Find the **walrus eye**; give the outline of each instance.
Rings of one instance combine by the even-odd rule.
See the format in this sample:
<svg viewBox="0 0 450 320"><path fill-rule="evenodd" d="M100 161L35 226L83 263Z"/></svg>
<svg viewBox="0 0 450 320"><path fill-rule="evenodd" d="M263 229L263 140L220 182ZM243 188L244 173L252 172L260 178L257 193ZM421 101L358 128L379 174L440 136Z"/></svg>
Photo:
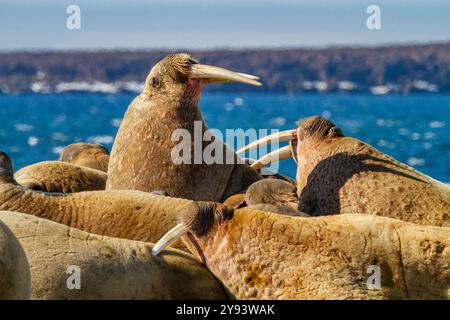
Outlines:
<svg viewBox="0 0 450 320"><path fill-rule="evenodd" d="M152 86L155 88L159 88L160 86L160 81L157 77L153 77L152 80Z"/></svg>

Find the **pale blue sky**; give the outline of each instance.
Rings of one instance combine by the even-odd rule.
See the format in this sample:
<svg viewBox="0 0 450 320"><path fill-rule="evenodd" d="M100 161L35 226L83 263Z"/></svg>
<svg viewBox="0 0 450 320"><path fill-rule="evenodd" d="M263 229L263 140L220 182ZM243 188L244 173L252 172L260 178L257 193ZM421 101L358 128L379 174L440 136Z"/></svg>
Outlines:
<svg viewBox="0 0 450 320"><path fill-rule="evenodd" d="M115 48L185 48L189 49L227 47L291 47L345 45L375 45L384 43L438 41L450 40L450 0L370 0L215 0L166 0L162 1L126 0L96 0L0 0L0 50L34 49ZM381 8L382 30L370 32L366 27L366 7L371 4L378 4ZM67 30L66 25L66 7L72 3L81 7L81 30Z"/></svg>

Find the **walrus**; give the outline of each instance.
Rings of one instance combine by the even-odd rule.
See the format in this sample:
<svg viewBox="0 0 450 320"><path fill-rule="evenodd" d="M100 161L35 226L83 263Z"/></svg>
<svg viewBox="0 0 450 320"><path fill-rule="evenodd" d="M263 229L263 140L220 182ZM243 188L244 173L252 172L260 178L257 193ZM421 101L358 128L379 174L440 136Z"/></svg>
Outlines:
<svg viewBox="0 0 450 320"><path fill-rule="evenodd" d="M147 77L143 91L129 105L114 141L109 162L106 190L130 189L144 191L164 190L175 197L197 200L221 201L242 190L262 177L256 171L246 164L226 145L212 137L198 107L202 83L237 82L260 86L256 76L233 72L222 68L200 64L190 54L180 54L170 54L154 66ZM214 146L211 154L224 154L222 163L207 163L203 156L210 145ZM190 140L193 136L197 141L185 141L180 133L188 133ZM189 150L180 150L184 142Z"/></svg>
<svg viewBox="0 0 450 320"><path fill-rule="evenodd" d="M61 152L59 160L65 162L71 163L79 166L86 167L102 171L107 172L109 160L110 153L107 148L100 144L96 143L87 143L81 142L79 143L74 143L67 146Z"/></svg>
<svg viewBox="0 0 450 320"><path fill-rule="evenodd" d="M259 168L258 171L265 179L259 180L250 185L247 189L240 193L231 196L221 203L233 208L249 207L255 209L283 214L294 215L307 215L297 210L298 204L298 199L296 193L295 181L289 177L282 174L266 171L267 175L263 174ZM247 164L251 165L257 161L246 157L244 160Z"/></svg>
<svg viewBox="0 0 450 320"><path fill-rule="evenodd" d="M152 253L156 256L173 241L181 237L189 249L223 284L225 288L237 299L450 299L450 228L420 225L385 217L357 214L348 214L314 217L295 217L248 209L232 209L220 204L208 202L195 202L180 213L181 223L165 235L154 247Z"/></svg>
<svg viewBox="0 0 450 320"><path fill-rule="evenodd" d="M273 178L266 178L268 179L261 180L254 183L247 189L245 196L245 202L248 207L259 210L284 214L293 215L306 215L298 211L298 199L295 185L284 180Z"/></svg>
<svg viewBox="0 0 450 320"><path fill-rule="evenodd" d="M109 151L102 145L95 143L74 143L65 147L60 155L59 161L46 161L33 164L25 167L19 170L15 173L15 178L17 182L26 188L34 190L49 192L71 193L84 191L105 190L107 175L106 173L109 160Z"/></svg>
<svg viewBox="0 0 450 320"><path fill-rule="evenodd" d="M31 278L29 264L24 250L14 234L5 224L0 216L0 300L21 300L30 299L31 293Z"/></svg>
<svg viewBox="0 0 450 320"><path fill-rule="evenodd" d="M225 205L236 209L246 207L257 210L277 213L298 216L308 216L304 213L298 211L298 200L295 185L281 178L274 177L272 178L269 177L258 181L249 186L245 193L240 193L229 197L222 203Z"/></svg>
<svg viewBox="0 0 450 320"><path fill-rule="evenodd" d="M251 147L266 143L276 138L282 141L291 141L290 145L273 152L255 162L257 167L263 166L271 161L292 156L298 163L296 177L299 202L299 210L313 216L353 213L364 213L385 216L424 225L450 226L450 187L400 162L360 140L345 136L340 128L329 120L319 116L313 116L301 120L296 131L288 130L252 143ZM239 151L246 151L248 147Z"/></svg>
<svg viewBox="0 0 450 320"><path fill-rule="evenodd" d="M29 274L31 269L32 299L88 299L92 300L109 299L227 299L227 295L221 285L207 269L189 254L174 249L166 252L163 256L156 258L150 254L154 244L95 235L54 222L21 213L2 211L0 218L15 234L24 248L31 266L25 270ZM16 263L13 275L16 284L21 274L26 281L26 274ZM19 259L20 255L10 256L10 259ZM0 289L0 298L5 293ZM2 272L0 266L0 284ZM79 283L76 278L79 274Z"/></svg>
<svg viewBox="0 0 450 320"><path fill-rule="evenodd" d="M99 170L70 163L58 161L44 161L27 166L17 171L14 175L15 180L25 188L40 191L50 192L69 193L98 190L104 190L106 185L107 175L105 172Z"/></svg>
<svg viewBox="0 0 450 320"><path fill-rule="evenodd" d="M192 200L172 198L167 196L132 190L90 191L64 194L60 193L51 193L31 190L23 187L14 180L12 163L8 155L0 151L0 210L20 212L37 216L89 232L101 235L148 242L155 242L168 230L177 224L178 218L177 212L190 203ZM185 249L183 244L179 242L179 248Z"/></svg>

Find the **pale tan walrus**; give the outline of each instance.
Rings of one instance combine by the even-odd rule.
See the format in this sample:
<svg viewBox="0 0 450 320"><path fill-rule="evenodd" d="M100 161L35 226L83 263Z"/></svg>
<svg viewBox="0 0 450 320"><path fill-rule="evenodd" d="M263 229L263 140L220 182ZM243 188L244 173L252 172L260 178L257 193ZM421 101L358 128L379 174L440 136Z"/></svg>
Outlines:
<svg viewBox="0 0 450 320"><path fill-rule="evenodd" d="M24 250L14 234L4 223L0 216L0 300L18 300L29 299L31 295L31 287L30 270L27 258L25 254Z"/></svg>
<svg viewBox="0 0 450 320"><path fill-rule="evenodd" d="M450 299L450 228L419 225L384 217L358 214L315 217L293 217L243 208L235 210L216 203L199 202L193 204L181 214L181 223L173 229L155 245L153 253L156 255L174 240L181 237L190 249L224 285L233 296L239 299Z"/></svg>
<svg viewBox="0 0 450 320"><path fill-rule="evenodd" d="M10 212L0 212L0 218L17 236L25 250L30 263L32 279L32 299L90 299L94 300L105 299L227 299L223 288L210 272L190 255L177 250L171 250L157 259L150 254L154 244L100 236L88 233L46 220L20 213ZM25 273L18 268L14 277L18 277ZM0 298L3 293L0 289Z"/></svg>
<svg viewBox="0 0 450 320"><path fill-rule="evenodd" d="M25 188L40 191L66 193L72 193L85 191L104 190L107 178L107 174L102 171L69 163L58 161L46 161L33 164L25 167L17 171L14 175L16 181Z"/></svg>
<svg viewBox="0 0 450 320"><path fill-rule="evenodd" d="M291 140L294 145L282 148L256 161L253 165L258 168L272 161L289 157L293 154L297 162L297 191L299 199L299 210L313 216L354 213L374 214L426 225L450 226L450 187L402 163L359 140L345 136L339 128L329 120L316 116L300 120L297 131L289 130L259 140L240 150L242 152L258 145L269 143L273 138L281 141Z"/></svg>
<svg viewBox="0 0 450 320"><path fill-rule="evenodd" d="M198 105L202 84L214 82L239 82L255 85L260 85L255 76L230 71L222 68L200 64L188 54L171 54L154 66L147 77L143 91L129 106L119 129L112 148L109 164L106 190L128 189L146 191L164 190L172 196L196 200L204 200L221 201L245 189L252 183L262 178L256 171L240 161L231 149L218 140L210 146L210 141L203 141L203 137L208 128L204 121ZM224 154L221 163L207 163L203 156L211 154ZM190 137L178 136L185 133ZM211 135L205 138L211 140Z"/></svg>
<svg viewBox="0 0 450 320"><path fill-rule="evenodd" d="M143 241L153 242L159 239L166 231L175 226L178 220L177 212L193 201L189 200L173 198L144 192L128 190L104 191L94 191L64 194L35 191L24 188L14 180L11 161L6 153L0 152L0 210L21 212L30 214L60 223L92 233L114 237Z"/></svg>
<svg viewBox="0 0 450 320"><path fill-rule="evenodd" d="M102 145L95 143L74 143L65 147L60 155L60 161L46 161L33 164L20 169L15 174L16 181L24 187L29 189L50 192L71 193L84 191L105 190L107 175L106 173L109 160L109 151Z"/></svg>

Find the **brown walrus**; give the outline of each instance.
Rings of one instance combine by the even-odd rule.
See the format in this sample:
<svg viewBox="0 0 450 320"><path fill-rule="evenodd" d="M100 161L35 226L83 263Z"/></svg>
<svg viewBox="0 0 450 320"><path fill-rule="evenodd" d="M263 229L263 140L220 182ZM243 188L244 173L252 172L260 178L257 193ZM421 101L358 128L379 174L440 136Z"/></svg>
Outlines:
<svg viewBox="0 0 450 320"><path fill-rule="evenodd" d="M59 161L46 161L33 164L17 171L14 175L15 180L25 188L40 191L50 192L71 193L86 191L100 190L104 190L106 185L107 175L105 172L87 167Z"/></svg>
<svg viewBox="0 0 450 320"><path fill-rule="evenodd" d="M109 160L110 153L107 148L100 144L94 143L74 143L69 145L64 148L60 155L59 160L65 162L71 163L79 166L86 167L102 171L107 172Z"/></svg>
<svg viewBox="0 0 450 320"><path fill-rule="evenodd" d="M293 146L284 147L268 156L269 161L293 155L297 162L297 191L299 199L299 210L313 216L349 213L361 213L379 215L427 225L450 226L450 187L400 162L365 143L356 139L344 136L343 132L332 122L319 116L302 119L295 134L290 130L276 134L276 139L293 141ZM265 141L254 142L252 146L267 142L271 138L265 138ZM261 166L268 162L259 160L255 163Z"/></svg>
<svg viewBox="0 0 450 320"><path fill-rule="evenodd" d="M174 240L181 237L192 253L196 255L221 282L232 295L239 299L450 299L450 228L419 225L385 217L357 214L314 217L293 217L244 208L232 209L220 204L208 202L195 202L180 214L181 223L169 232L154 246L153 254L157 255Z"/></svg>
<svg viewBox="0 0 450 320"><path fill-rule="evenodd" d="M185 141L178 133L188 133L191 140L198 132L200 140L208 130L198 106L202 83L216 82L239 82L255 85L261 85L256 81L257 77L234 72L221 68L199 64L194 58L187 54L171 54L154 66L147 77L143 91L129 106L117 134L112 150L109 164L106 190L121 189L128 189L145 191L164 190L173 196L197 200L208 200L219 201L239 192L261 177L256 171L243 163L239 164L237 156L225 145L219 141L215 141L215 154L224 154L223 163L227 163L227 156L231 164L212 163L208 165L203 156L209 141ZM185 162L176 163L173 156L178 157L182 154L188 158ZM177 151L183 141L189 149L186 153Z"/></svg>
<svg viewBox="0 0 450 320"><path fill-rule="evenodd" d="M227 295L221 285L208 270L188 254L177 250L169 250L165 255L155 258L150 254L154 244L102 236L92 234L50 221L21 213L0 211L0 218L14 233L24 248L30 263L26 270L28 274L28 295L30 284L29 272L31 268L32 288L32 299L88 299L92 300L109 299L226 299ZM27 280L25 272L15 264L12 274L17 278L22 275L21 282ZM0 297L4 297L2 282L2 270L0 265ZM10 259L19 259L18 253L14 252ZM0 262L3 259L0 239ZM75 279L78 271L79 282ZM1 240L1 222L0 224L0 238Z"/></svg>

